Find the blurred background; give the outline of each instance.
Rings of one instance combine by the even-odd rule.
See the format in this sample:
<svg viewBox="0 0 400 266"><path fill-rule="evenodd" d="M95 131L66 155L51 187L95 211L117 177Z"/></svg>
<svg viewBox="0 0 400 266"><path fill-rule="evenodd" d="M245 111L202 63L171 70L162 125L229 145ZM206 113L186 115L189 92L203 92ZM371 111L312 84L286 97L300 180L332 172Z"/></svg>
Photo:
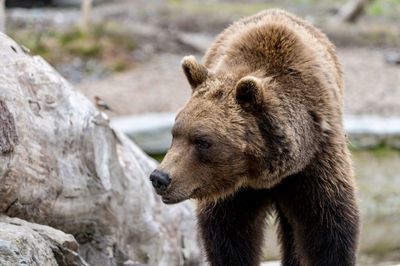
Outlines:
<svg viewBox="0 0 400 266"><path fill-rule="evenodd" d="M190 96L190 89L181 71L180 61L183 56L193 53L199 60L215 36L235 20L268 8L283 8L304 18L324 31L337 46L337 51L345 72L345 125L353 157L358 187L358 195L363 219L359 258L359 265L393 265L400 262L400 4L400 0L262 0L210 0L206 1L184 0L82 0L0 0L0 29L25 47L32 54L42 56L70 82L109 116L113 125L123 130L140 146L153 157L160 161L168 148L170 141L170 131L175 113ZM270 220L264 256L265 260L278 260L278 252L273 222Z"/></svg>

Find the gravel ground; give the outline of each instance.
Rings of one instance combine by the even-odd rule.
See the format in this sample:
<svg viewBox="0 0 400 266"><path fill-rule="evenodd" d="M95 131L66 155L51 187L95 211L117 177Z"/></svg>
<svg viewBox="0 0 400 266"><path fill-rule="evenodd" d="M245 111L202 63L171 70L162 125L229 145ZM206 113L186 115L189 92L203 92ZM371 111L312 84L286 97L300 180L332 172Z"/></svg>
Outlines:
<svg viewBox="0 0 400 266"><path fill-rule="evenodd" d="M214 35L231 22L247 12L256 12L249 10L241 10L245 7L234 1L227 6L228 1L205 1L208 5L198 6L196 1L171 1L119 0L96 6L93 11L93 21L112 21L127 33L135 36L138 48L135 52L139 64L130 71L96 80L91 79L102 78L103 69L94 66L99 65L94 60L90 68L96 70L88 77L82 73L81 61L55 66L64 75L69 77L72 82L83 79L86 83L81 83L76 87L91 99L95 94L105 99L114 110L111 116L118 116L149 112L176 112L190 96L190 89L181 71L180 62L181 58L191 51L202 52L208 46ZM400 116L400 65L395 66L387 64L384 59L385 48L378 43L393 44L385 47L400 47L391 39L400 39L397 23L388 17L379 19L370 16L356 25L340 25L335 27L336 23L328 23L329 27L322 27L334 42L340 45L338 53L344 67L346 84L345 95L345 112L352 115L373 114L384 116ZM68 28L75 24L79 17L79 9L8 9L8 26L11 30L21 27L29 27L45 30L54 26L58 29ZM329 18L330 8L317 5L297 5L292 1L270 1L272 6L284 7L312 21L318 22L320 17ZM251 0L249 7L258 9L257 0ZM398 30L386 32L382 29L394 28ZM367 39L363 41L356 41L363 36ZM367 35L363 30L365 27L369 30ZM209 14L205 20L204 14Z"/></svg>
<svg viewBox="0 0 400 266"><path fill-rule="evenodd" d="M163 112L176 111L181 106L190 95L190 87L186 83L185 79L180 67L181 56L168 54L164 54L128 72L122 74L118 74L102 80L80 84L75 87L90 99L97 95L106 101L113 110L110 114L112 116L123 116L133 114L151 112Z"/></svg>
<svg viewBox="0 0 400 266"><path fill-rule="evenodd" d="M343 65L344 69L346 86L345 91L345 112L349 114L361 115L362 114L374 114L384 116L400 116L400 65L389 65L384 60L384 51L375 49L362 48L362 49L353 48L338 49L340 59Z"/></svg>
<svg viewBox="0 0 400 266"><path fill-rule="evenodd" d="M180 67L180 60L185 55L167 54L159 54L157 57L143 64L128 72L97 81L79 84L76 88L92 99L96 94L109 103L114 112L110 113L111 116L118 116L149 112L176 112L190 96L190 88L185 79ZM338 53L344 68L346 85L345 94L345 113L353 115L373 114L384 116L400 116L400 67L387 64L384 60L384 50L368 48L339 48ZM197 58L202 57L198 54Z"/></svg>

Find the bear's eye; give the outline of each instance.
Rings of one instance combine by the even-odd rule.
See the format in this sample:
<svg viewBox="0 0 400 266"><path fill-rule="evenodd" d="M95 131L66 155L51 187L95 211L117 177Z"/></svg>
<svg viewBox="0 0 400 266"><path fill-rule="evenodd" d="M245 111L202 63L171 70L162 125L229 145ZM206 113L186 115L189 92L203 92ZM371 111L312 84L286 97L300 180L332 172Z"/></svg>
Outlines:
<svg viewBox="0 0 400 266"><path fill-rule="evenodd" d="M211 145L211 143L203 139L197 138L194 143L195 143L197 149L208 149Z"/></svg>

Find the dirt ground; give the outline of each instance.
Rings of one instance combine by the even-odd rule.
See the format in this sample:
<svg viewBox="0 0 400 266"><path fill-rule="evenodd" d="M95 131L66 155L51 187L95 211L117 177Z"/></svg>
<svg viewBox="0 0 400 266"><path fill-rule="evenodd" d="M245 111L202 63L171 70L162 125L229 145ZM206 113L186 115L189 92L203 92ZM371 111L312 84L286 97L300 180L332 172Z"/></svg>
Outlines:
<svg viewBox="0 0 400 266"><path fill-rule="evenodd" d="M184 54L159 54L154 58L130 71L122 74L115 75L105 79L93 82L86 82L75 87L82 92L91 100L96 95L104 99L114 111L109 115L116 116L127 115L148 112L176 112L190 96L190 88L185 79L180 66L180 61ZM389 65L384 60L384 51L381 49L344 47L337 50L344 69L346 86L345 91L345 112L352 115L371 114L386 116L400 116L400 66ZM201 55L196 55L199 60Z"/></svg>
<svg viewBox="0 0 400 266"><path fill-rule="evenodd" d="M400 52L399 4L393 0L376 1L371 5L366 14L358 23L353 25L336 23L334 14L346 0L302 1L280 0L263 1L257 0L242 1L234 0L164 0L114 0L95 6L92 16L93 25L107 25L134 42L135 50L124 55L132 62L132 68L122 73L103 73L102 63L98 59L83 61L81 57L69 63L54 64L57 70L69 80L74 83L76 88L91 99L96 95L104 99L114 109L110 116L119 116L149 112L176 112L190 96L190 89L181 71L180 60L184 55L195 54L199 60L205 50L215 36L233 21L266 8L277 7L286 9L308 20L324 30L338 47L338 54L344 68L346 86L345 91L345 114L374 114L384 116L400 116L400 65L391 65L385 62L384 57L387 52ZM79 18L79 9L49 9L24 10L18 9L9 10L7 23L9 32L13 33L24 27L41 34L55 29L59 31L76 26L76 22ZM90 73L82 71L89 65Z"/></svg>
<svg viewBox="0 0 400 266"><path fill-rule="evenodd" d="M101 80L80 83L75 87L91 99L96 95L104 98L115 111L110 116L118 116L149 112L176 112L190 96L190 89L181 71L180 59L187 54L194 54L200 60L205 50L214 37L233 20L239 17L254 13L266 4L258 1L247 1L245 5L238 1L205 1L204 6L195 1L167 1L162 3L155 1L139 1L135 3L121 0L121 6L113 5L114 9L102 6L97 9L103 18L115 18L116 14L128 25L135 25L139 31L135 31L144 59L134 68L124 73L111 76ZM346 86L345 91L345 113L355 115L369 114L385 116L400 116L400 65L389 65L384 59L386 52L400 52L400 34L398 26L399 21L398 17L390 15L390 11L384 16L372 16L370 11L357 25L338 25L329 21L333 17L332 12L341 5L336 2L322 1L314 4L302 5L294 1L270 1L267 7L279 7L287 9L314 22L326 32L338 46L338 54L344 68ZM122 8L133 11L124 13Z"/></svg>

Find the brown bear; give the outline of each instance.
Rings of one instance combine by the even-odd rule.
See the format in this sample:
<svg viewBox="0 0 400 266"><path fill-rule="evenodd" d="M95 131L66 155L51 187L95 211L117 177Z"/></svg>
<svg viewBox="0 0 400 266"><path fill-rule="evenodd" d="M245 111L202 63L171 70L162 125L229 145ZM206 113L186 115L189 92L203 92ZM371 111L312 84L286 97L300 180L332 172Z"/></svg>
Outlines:
<svg viewBox="0 0 400 266"><path fill-rule="evenodd" d="M182 62L183 70L192 88L192 96L178 114L172 131L173 139L171 147L159 167L151 174L150 179L157 192L167 204L177 203L190 198L197 200L197 211L199 230L208 261L212 265L259 265L266 217L274 211L277 216L282 265L311 265L338 266L355 265L355 258L359 228L359 216L355 196L355 187L350 156L342 123L343 80L341 68L335 53L335 48L323 33L301 19L282 10L268 10L236 22L220 34L205 55L204 64L197 63L193 56L185 57Z"/></svg>

